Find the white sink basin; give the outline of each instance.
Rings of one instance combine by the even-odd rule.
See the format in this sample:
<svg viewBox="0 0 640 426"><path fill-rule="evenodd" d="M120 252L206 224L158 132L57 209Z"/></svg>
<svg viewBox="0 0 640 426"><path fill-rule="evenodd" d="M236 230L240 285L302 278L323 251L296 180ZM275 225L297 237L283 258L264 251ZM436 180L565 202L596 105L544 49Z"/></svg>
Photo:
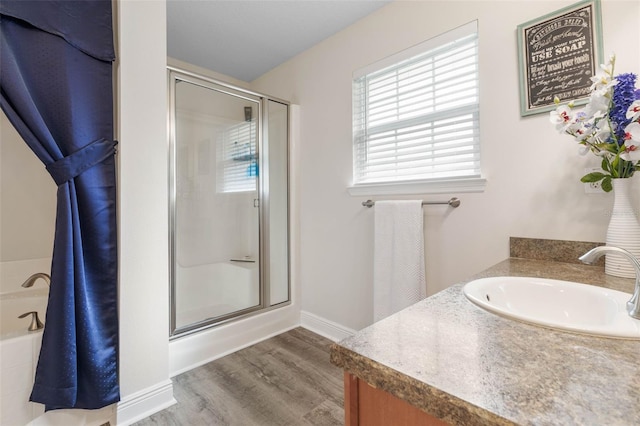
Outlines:
<svg viewBox="0 0 640 426"><path fill-rule="evenodd" d="M480 279L467 283L462 290L470 301L487 310L506 317L547 327L600 336L631 339L640 339L640 320L633 319L627 314L626 303L632 295L626 293L590 285L558 280L524 277L494 277Z"/></svg>

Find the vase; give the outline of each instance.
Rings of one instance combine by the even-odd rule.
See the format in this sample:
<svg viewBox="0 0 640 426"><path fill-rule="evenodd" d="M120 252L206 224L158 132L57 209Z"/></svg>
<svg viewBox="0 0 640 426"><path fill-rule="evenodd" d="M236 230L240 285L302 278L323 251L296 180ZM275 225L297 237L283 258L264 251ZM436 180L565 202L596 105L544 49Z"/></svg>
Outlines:
<svg viewBox="0 0 640 426"><path fill-rule="evenodd" d="M624 249L632 253L635 257L640 259L640 224L638 221L638 213L633 203L632 193L635 179L627 178L612 179L614 200L611 218L608 226L606 238L606 244ZM607 254L605 261L605 274L620 277L631 278L635 278L635 269L627 258L621 256L616 254Z"/></svg>

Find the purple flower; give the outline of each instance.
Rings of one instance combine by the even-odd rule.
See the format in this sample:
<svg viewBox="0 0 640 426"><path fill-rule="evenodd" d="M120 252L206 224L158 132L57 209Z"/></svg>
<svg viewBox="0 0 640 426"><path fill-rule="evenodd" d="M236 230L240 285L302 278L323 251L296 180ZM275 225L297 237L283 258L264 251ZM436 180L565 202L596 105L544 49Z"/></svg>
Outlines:
<svg viewBox="0 0 640 426"><path fill-rule="evenodd" d="M614 77L618 82L613 89L612 105L609 113L609 117L612 123L613 129L618 145L623 145L625 137L625 127L629 124L631 120L626 118L626 113L629 107L636 98L636 91L635 87L636 75L632 73L625 73Z"/></svg>

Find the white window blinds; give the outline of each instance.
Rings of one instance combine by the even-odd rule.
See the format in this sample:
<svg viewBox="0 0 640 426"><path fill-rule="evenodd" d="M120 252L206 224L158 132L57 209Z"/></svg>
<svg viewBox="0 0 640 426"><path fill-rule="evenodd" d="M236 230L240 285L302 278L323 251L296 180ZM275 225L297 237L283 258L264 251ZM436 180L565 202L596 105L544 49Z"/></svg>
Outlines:
<svg viewBox="0 0 640 426"><path fill-rule="evenodd" d="M255 191L258 172L258 168L256 150L256 132L254 120L248 122L244 122L230 126L220 135L218 144L219 150L218 156L221 160L218 166L218 192L234 192Z"/></svg>
<svg viewBox="0 0 640 426"><path fill-rule="evenodd" d="M354 184L480 177L478 67L477 23L473 22L371 66L355 75L353 85Z"/></svg>

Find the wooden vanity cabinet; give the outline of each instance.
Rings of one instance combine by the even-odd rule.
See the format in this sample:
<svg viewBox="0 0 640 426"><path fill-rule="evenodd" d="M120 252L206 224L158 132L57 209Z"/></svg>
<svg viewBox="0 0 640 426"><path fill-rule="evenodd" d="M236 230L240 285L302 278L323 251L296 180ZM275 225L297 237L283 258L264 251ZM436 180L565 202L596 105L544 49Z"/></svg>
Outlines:
<svg viewBox="0 0 640 426"><path fill-rule="evenodd" d="M344 376L345 410L345 426L447 426L445 422L430 415L385 391L376 388L364 381L345 371Z"/></svg>

